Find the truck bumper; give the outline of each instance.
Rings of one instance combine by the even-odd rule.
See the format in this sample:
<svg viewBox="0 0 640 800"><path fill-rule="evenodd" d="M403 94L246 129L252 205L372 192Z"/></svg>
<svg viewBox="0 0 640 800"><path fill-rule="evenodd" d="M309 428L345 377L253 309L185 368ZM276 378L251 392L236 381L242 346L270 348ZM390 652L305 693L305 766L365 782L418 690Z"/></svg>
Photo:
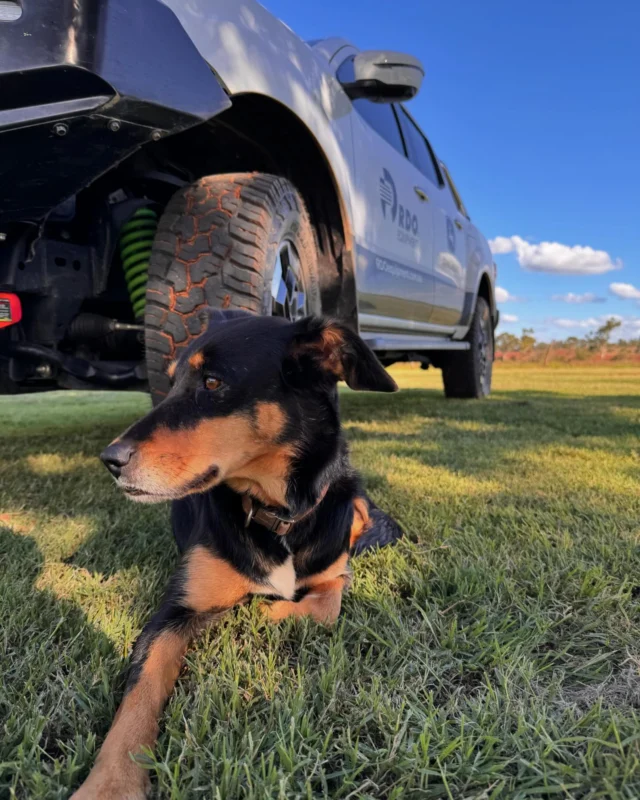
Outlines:
<svg viewBox="0 0 640 800"><path fill-rule="evenodd" d="M20 19L0 22L0 173L3 178L3 195L0 207L0 224L13 221L37 221L146 143L183 131L216 115L231 105L227 94L170 9L157 0L31 0L23 6Z"/></svg>

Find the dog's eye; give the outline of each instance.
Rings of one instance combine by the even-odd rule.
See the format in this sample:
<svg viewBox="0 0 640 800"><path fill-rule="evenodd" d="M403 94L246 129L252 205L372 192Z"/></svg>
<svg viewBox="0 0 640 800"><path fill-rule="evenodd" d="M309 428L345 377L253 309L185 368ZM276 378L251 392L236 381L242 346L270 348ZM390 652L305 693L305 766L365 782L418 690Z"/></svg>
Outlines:
<svg viewBox="0 0 640 800"><path fill-rule="evenodd" d="M222 385L222 381L218 378L212 376L208 376L210 377L205 378L205 388L210 391L217 391Z"/></svg>

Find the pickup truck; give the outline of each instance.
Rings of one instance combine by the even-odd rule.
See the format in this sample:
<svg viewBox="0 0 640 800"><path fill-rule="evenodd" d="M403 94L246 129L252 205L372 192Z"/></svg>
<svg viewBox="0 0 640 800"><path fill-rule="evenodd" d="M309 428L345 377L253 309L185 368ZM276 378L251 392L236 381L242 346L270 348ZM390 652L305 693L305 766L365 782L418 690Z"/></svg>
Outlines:
<svg viewBox="0 0 640 800"><path fill-rule="evenodd" d="M408 360L441 369L447 397L482 397L490 392L496 323L495 269L487 242L472 222L447 168L405 106L419 89L425 72L416 57L389 51L363 51L341 38L305 42L254 0L100 0L0 0L0 394L96 387L149 390L157 402L168 392L167 367L180 349L201 333L207 307L238 308L295 319L308 314L330 315L357 329L385 365Z"/></svg>

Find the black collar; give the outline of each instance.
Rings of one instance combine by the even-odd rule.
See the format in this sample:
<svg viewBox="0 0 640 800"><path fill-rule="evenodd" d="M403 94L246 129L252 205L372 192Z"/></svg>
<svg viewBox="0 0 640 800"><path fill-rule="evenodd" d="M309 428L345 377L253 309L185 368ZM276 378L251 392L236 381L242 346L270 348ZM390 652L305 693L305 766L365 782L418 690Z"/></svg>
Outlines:
<svg viewBox="0 0 640 800"><path fill-rule="evenodd" d="M258 500L247 494L242 496L242 507L246 515L245 524L247 528L252 521L264 527L271 532L282 536L287 535L295 523L307 515L306 513L297 517L290 517L282 516L272 509L261 504Z"/></svg>
<svg viewBox="0 0 640 800"><path fill-rule="evenodd" d="M281 536L286 536L294 525L315 511L324 498L329 488L328 484L322 491L315 504L303 513L295 516L284 516L272 508L264 505L247 493L242 496L242 506L246 516L245 521L245 528L253 521L271 532Z"/></svg>

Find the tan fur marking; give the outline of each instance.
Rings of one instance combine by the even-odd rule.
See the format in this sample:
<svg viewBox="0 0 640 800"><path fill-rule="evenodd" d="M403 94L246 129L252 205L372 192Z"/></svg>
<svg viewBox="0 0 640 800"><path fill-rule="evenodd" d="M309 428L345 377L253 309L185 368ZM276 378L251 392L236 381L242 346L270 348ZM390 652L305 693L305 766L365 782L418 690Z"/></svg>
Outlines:
<svg viewBox="0 0 640 800"><path fill-rule="evenodd" d="M204 612L216 608L229 608L237 604L249 593L259 591L259 587L225 561L214 556L204 547L199 545L194 548L189 557L185 590L185 601L188 606L197 612Z"/></svg>
<svg viewBox="0 0 640 800"><path fill-rule="evenodd" d="M341 331L332 324L328 324L322 332L322 344L325 348L336 349L344 345L344 339Z"/></svg>
<svg viewBox="0 0 640 800"><path fill-rule="evenodd" d="M343 577L348 575L348 553L344 553L331 565L321 572L306 577L296 582L296 588L313 587L330 582L339 577Z"/></svg>
<svg viewBox="0 0 640 800"><path fill-rule="evenodd" d="M341 380L345 379L341 356L341 349L344 344L344 340L339 330L329 325L324 329L320 343L321 358L324 368L333 373Z"/></svg>
<svg viewBox="0 0 640 800"><path fill-rule="evenodd" d="M93 769L84 784L73 796L73 800L100 800L110 798L144 798L149 784L148 772L133 762L129 754L140 754L141 747L152 747L157 736L159 716L178 676L187 641L177 633L165 631L158 636L149 649L138 681L122 702Z"/></svg>
<svg viewBox="0 0 640 800"><path fill-rule="evenodd" d="M232 489L241 493L248 492L267 505L286 506L287 477L290 470L291 460L294 454L294 448L284 445L272 449L250 461L241 468L237 472L227 483Z"/></svg>
<svg viewBox="0 0 640 800"><path fill-rule="evenodd" d="M191 367L195 370L199 369L203 366L204 362L204 356L201 351L197 351L189 357L188 362Z"/></svg>
<svg viewBox="0 0 640 800"><path fill-rule="evenodd" d="M276 403L266 402L261 402L256 405L256 425L258 433L262 438L273 441L277 440L284 428L286 421L286 416L280 405Z"/></svg>
<svg viewBox="0 0 640 800"><path fill-rule="evenodd" d="M247 414L238 413L223 417L202 420L198 425L190 429L173 430L163 427L156 429L151 437L139 445L135 466L142 474L130 476L139 486L149 492L162 495L179 492L190 483L209 472L214 465L220 472L205 484L192 488L189 492L201 492L224 480L239 491L250 491L264 502L279 505L285 505L286 483L294 450L290 445L277 445L275 441L284 427L286 417L277 404L265 403L259 405L256 420Z"/></svg>
<svg viewBox="0 0 640 800"><path fill-rule="evenodd" d="M316 355L325 369L335 374L339 380L344 380L344 369L342 363L342 355L341 350L344 345L344 339L340 330L330 323L323 330L317 340L300 345L298 353L311 353Z"/></svg>
<svg viewBox="0 0 640 800"><path fill-rule="evenodd" d="M257 455L260 450L250 419L244 414L233 414L226 417L202 420L198 425L190 429L173 430L163 427L156 430L149 440L142 442L138 449L139 466L143 471L148 490L162 493L163 486L169 490L177 489L205 474L215 465L219 467L222 476L227 475Z"/></svg>
<svg viewBox="0 0 640 800"><path fill-rule="evenodd" d="M173 359L168 366L166 372L167 376L171 379L173 379L175 375L178 363L178 359Z"/></svg>
<svg viewBox="0 0 640 800"><path fill-rule="evenodd" d="M362 497L356 497L353 502L354 510L354 515L350 535L350 548L352 548L365 530L368 528L370 520L368 504Z"/></svg>
<svg viewBox="0 0 640 800"><path fill-rule="evenodd" d="M272 622L280 621L290 616L299 617L311 616L317 622L328 624L335 622L340 614L342 595L346 580L343 576L330 581L316 585L300 602L285 601L276 601L270 604L264 604L263 609Z"/></svg>

